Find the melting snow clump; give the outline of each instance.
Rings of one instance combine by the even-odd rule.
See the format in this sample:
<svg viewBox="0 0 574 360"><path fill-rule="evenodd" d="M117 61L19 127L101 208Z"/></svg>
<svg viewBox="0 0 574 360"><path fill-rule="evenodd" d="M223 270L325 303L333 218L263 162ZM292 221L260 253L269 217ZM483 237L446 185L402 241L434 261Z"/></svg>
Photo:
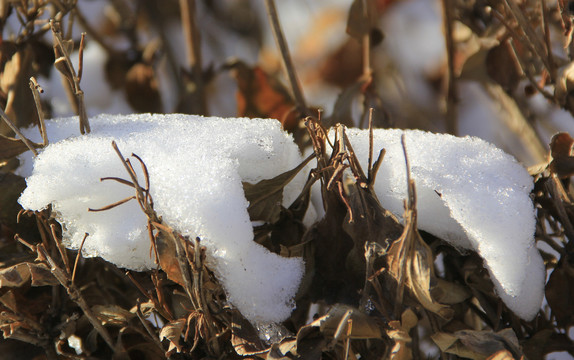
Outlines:
<svg viewBox="0 0 574 360"><path fill-rule="evenodd" d="M145 217L135 200L102 212L88 212L88 208L100 208L135 194L133 189L114 181L99 181L104 177L130 178L110 143L114 139L125 157L133 153L141 157L148 168L155 209L167 224L190 238L200 237L208 252L208 260L225 288L229 299L249 320L257 322L278 322L288 317L294 307L293 298L297 290L304 268L302 259L280 257L254 242L252 226L247 210L248 205L241 182L255 182L273 177L299 165L301 158L297 147L290 136L281 130L279 122L275 120L227 119L182 115L143 115L125 116L103 115L90 120L92 131L89 135L70 137L77 134L78 118L69 118L47 122L48 137L52 143L35 159L33 172L27 179L27 188L19 200L24 208L38 210L51 204L64 229L64 240L68 247L78 249L85 232L90 234L84 246L84 253L89 256L99 256L121 267L137 270L149 269L155 265L149 255L150 241ZM306 174L301 174L284 189L284 204L289 205L296 198L306 179ZM21 173L31 172L31 158L24 159ZM33 138L38 130L32 129L26 134ZM141 170L138 178L144 184Z"/></svg>
<svg viewBox="0 0 574 360"><path fill-rule="evenodd" d="M76 117L47 122L48 137L53 142L34 160L23 157L20 172L27 176L27 188L19 200L24 208L38 210L51 205L64 229L64 240L69 247L78 249L85 232L90 234L84 246L85 255L99 256L119 266L137 270L150 269L154 264L150 257L146 218L135 200L103 212L88 212L88 208L100 208L132 195L133 189L114 181L99 181L104 177L128 177L111 144L114 139L125 156L134 153L141 157L148 168L155 209L167 224L189 238L199 236L208 251L208 261L226 290L230 302L250 320L256 323L279 322L288 317L295 306L293 300L303 274L303 261L299 258L283 258L255 243L242 183L268 179L296 167L302 160L297 147L276 120L224 119L182 115L145 115L124 116L104 115L91 119L92 134L78 137ZM474 250L482 257L494 283L496 292L511 310L524 319L532 320L540 308L544 290L545 270L534 241L535 211L529 196L533 183L525 169L506 153L478 138L461 138L418 131L375 130L374 149L386 148L386 155L379 170L375 190L382 206L400 217L404 211L403 202L407 195L405 163L400 137L405 134L412 176L416 183L419 228L442 238L461 250ZM368 158L368 131L348 129L347 134L364 169ZM301 173L284 189L283 205L290 205L305 183L306 174ZM40 141L36 130L29 130L27 135L36 141Z"/></svg>
<svg viewBox="0 0 574 360"><path fill-rule="evenodd" d="M510 309L520 317L529 320L534 318L540 307L544 293L545 267L534 241L535 223L535 210L529 195L533 187L533 182L527 171L511 156L492 145L478 138L468 137L463 138L414 130L392 130L374 130L374 148L377 153L382 148L387 149L376 179L375 190L382 206L401 218L404 211L403 202L407 195L405 161L400 138L405 132L412 177L415 181L417 192L418 227L447 241L459 249L474 250L482 257L494 283L496 292ZM368 155L368 130L347 129L347 134L361 164L366 170Z"/></svg>

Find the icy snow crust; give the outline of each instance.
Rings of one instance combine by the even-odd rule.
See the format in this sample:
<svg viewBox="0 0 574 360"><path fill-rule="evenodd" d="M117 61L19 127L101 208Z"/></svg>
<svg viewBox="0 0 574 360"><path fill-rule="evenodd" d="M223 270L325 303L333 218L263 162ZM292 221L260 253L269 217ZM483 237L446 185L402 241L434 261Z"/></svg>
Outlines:
<svg viewBox="0 0 574 360"><path fill-rule="evenodd" d="M543 261L534 243L535 211L529 195L533 187L532 179L527 172L514 158L481 139L473 137L462 138L441 134L434 134L417 130L392 130L374 130L374 148L376 154L383 147L387 151L376 179L375 191L383 207L400 217L404 212L403 202L407 194L405 161L400 139L402 134L406 133L406 142L412 177L416 183L417 195L418 223L419 228L446 240L457 248L474 250L482 257L494 283L496 292L512 311L524 319L532 319L539 310L543 296L545 273ZM347 134L362 166L366 170L368 155L368 130L347 129Z"/></svg>
<svg viewBox="0 0 574 360"><path fill-rule="evenodd" d="M64 239L69 247L78 249L85 232L90 234L84 246L84 253L89 256L99 256L121 267L138 270L154 267L150 254L150 241L147 234L145 217L135 200L103 212L88 212L88 208L100 208L134 194L134 189L113 181L99 181L103 177L118 177L127 179L128 175L111 145L114 139L125 157L134 153L142 158L149 170L151 189L156 211L169 226L192 238L199 235L208 252L208 260L223 284L229 299L249 320L257 322L277 322L289 316L294 307L293 299L303 273L303 261L299 258L284 258L270 252L253 241L253 232L247 209L248 204L243 192L242 181L255 182L275 176L298 165L302 161L297 147L276 120L227 119L180 115L99 116L90 120L92 134L68 138L78 133L78 118L70 118L47 122L48 137L52 143L35 160L33 173L27 180L28 186L20 198L23 208L40 209L51 203L65 229ZM284 204L289 205L302 187L306 175L302 174L285 188ZM23 172L31 165L25 161ZM144 181L140 170L139 177L142 186ZM31 130L28 135L36 134L38 130ZM139 171L136 160L133 166Z"/></svg>

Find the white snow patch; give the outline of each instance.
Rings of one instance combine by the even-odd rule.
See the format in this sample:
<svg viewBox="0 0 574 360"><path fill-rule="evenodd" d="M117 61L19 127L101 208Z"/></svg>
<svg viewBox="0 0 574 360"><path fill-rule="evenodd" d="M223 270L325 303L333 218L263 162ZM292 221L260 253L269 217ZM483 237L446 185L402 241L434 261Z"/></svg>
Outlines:
<svg viewBox="0 0 574 360"><path fill-rule="evenodd" d="M474 250L483 258L499 296L511 310L524 319L532 319L539 310L544 292L545 267L534 242L535 220L535 211L529 195L533 187L532 179L527 172L514 158L481 139L470 137L461 138L442 134L434 134L417 130L392 130L374 130L374 148L376 155L382 147L387 150L375 184L376 193L383 207L401 218L404 211L403 202L407 194L405 161L400 139L402 134L406 134L406 141L412 177L416 183L417 195L418 223L419 228L442 238L458 248ZM368 158L368 130L347 129L347 134L364 169Z"/></svg>
<svg viewBox="0 0 574 360"><path fill-rule="evenodd" d="M73 138L78 126L76 117L47 123L50 141L61 141L50 145L35 159L33 172L20 202L27 209L41 209L51 203L63 223L67 245L77 249L85 232L91 233L84 249L88 255L102 257L122 267L145 269L151 267L145 217L134 201L104 212L87 212L88 207L96 208L110 204L133 194L133 189L112 181L99 182L101 177L112 176L126 178L126 174L110 143L115 140L125 156L135 152L144 160L150 172L151 190L157 212L168 224L188 237L200 236L208 251L208 259L222 282L232 303L250 320L256 323L281 321L289 316L303 270L302 259L279 257L253 242L253 234L241 181L254 182L277 175L298 165L301 158L296 146L276 120L226 119L179 115L142 115L118 116L102 115L91 120L92 134ZM523 167L501 150L477 138L461 138L418 131L375 130L375 152L384 147L387 152L379 172L375 189L382 205L400 217L403 213L403 202L406 197L406 172L400 137L406 133L412 177L416 181L418 197L419 228L439 236L460 249L474 250L483 258L498 294L511 310L524 319L532 319L539 310L543 295L545 269L534 242L535 214L529 194L533 186L531 178ZM368 131L349 129L347 133L364 168L368 157ZM301 174L285 189L284 204L289 205L303 185L306 174ZM31 159L23 159L22 174L29 175L32 168ZM37 131L29 130L27 135L39 142Z"/></svg>
<svg viewBox="0 0 574 360"><path fill-rule="evenodd" d="M303 273L303 261L299 258L284 258L270 252L253 241L253 233L241 181L255 182L275 176L298 165L302 161L298 149L289 135L282 131L277 120L227 119L182 115L144 115L125 116L102 115L90 120L92 131L90 135L68 138L77 132L78 118L68 118L47 122L48 137L53 142L35 159L33 174L27 178L28 186L19 200L24 208L38 210L51 204L64 228L64 239L68 247L78 248L85 232L90 234L84 246L86 256L99 256L119 266L137 270L150 269L154 264L149 255L150 242L146 229L146 218L134 200L108 211L88 212L88 208L98 208L133 195L133 189L113 181L99 181L103 177L129 178L111 145L112 140L116 141L124 156L134 153L140 156L148 167L155 209L167 224L190 238L200 237L208 251L208 260L227 292L229 301L250 320L256 322L278 322L288 317L295 306L293 300ZM307 174L301 174L285 188L284 204L289 206L303 186ZM23 174L30 170L30 159L24 159ZM37 130L28 130L29 137L37 136Z"/></svg>

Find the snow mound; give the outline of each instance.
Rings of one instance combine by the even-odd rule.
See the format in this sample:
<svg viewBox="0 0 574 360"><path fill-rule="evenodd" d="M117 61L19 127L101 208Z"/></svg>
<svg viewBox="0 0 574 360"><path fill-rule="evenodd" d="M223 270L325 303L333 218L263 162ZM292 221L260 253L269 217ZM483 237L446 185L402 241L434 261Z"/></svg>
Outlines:
<svg viewBox="0 0 574 360"><path fill-rule="evenodd" d="M293 299L303 273L303 261L299 258L284 258L270 252L253 241L253 233L242 185L244 181L253 183L270 178L295 167L301 162L299 151L289 135L282 131L277 120L227 119L182 115L143 115L124 116L101 115L90 120L92 131L89 135L76 137L78 125L77 117L46 122L48 137L52 143L34 160L32 175L27 178L27 187L19 201L25 209L39 210L51 204L64 228L64 241L68 247L78 249L85 232L90 234L84 246L84 255L101 257L121 267L137 270L149 269L155 265L149 255L150 242L146 229L146 218L136 202L132 201L107 211L89 213L88 208L99 208L135 194L133 189L114 181L99 181L103 177L130 178L110 144L114 139L125 157L133 153L141 157L148 168L155 209L167 224L190 238L200 237L208 252L208 261L226 290L229 301L250 320L256 322L278 322L288 317L295 306ZM284 204L289 205L303 186L306 174L301 174L284 189ZM31 172L32 160L24 158L21 173ZM38 131L30 129L27 135L34 139ZM138 175L143 185L143 174Z"/></svg>
<svg viewBox="0 0 574 360"><path fill-rule="evenodd" d="M383 207L401 218L404 211L403 202L407 195L405 160L400 139L402 134L406 134L406 144L413 178L416 184L417 194L418 228L440 237L460 249L474 250L482 257L494 283L496 292L510 309L520 317L528 320L534 318L540 307L544 292L545 268L534 241L535 223L535 210L529 195L533 187L533 182L527 171L512 157L494 146L478 138L470 137L463 138L414 130L374 130L374 149L376 154L382 147L387 150L376 180L375 191ZM347 129L347 134L361 164L366 169L367 165L369 141L367 130Z"/></svg>

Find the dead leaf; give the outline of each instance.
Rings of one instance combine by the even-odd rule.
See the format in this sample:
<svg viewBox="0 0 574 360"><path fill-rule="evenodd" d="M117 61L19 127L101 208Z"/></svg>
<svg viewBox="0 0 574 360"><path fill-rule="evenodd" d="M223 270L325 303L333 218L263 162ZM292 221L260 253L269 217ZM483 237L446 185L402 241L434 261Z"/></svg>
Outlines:
<svg viewBox="0 0 574 360"><path fill-rule="evenodd" d="M36 109L34 105L33 98L29 85L29 79L34 73L33 65L34 55L33 48L29 45L21 45L6 63L0 77L0 86L3 104L5 100L5 112L10 120L19 128L28 126L38 121ZM12 132L4 121L0 121L0 134L9 136Z"/></svg>
<svg viewBox="0 0 574 360"><path fill-rule="evenodd" d="M574 297L574 267L567 261L560 261L559 266L553 270L546 285L546 297L548 304L556 318L557 323L561 327L568 327L574 320Z"/></svg>
<svg viewBox="0 0 574 360"><path fill-rule="evenodd" d="M136 315L125 309L117 305L96 305L91 308L95 316L105 325L126 326L128 322L136 316Z"/></svg>
<svg viewBox="0 0 574 360"><path fill-rule="evenodd" d="M377 9L373 0L355 0L351 5L348 15L346 31L349 35L357 40L362 41L363 36L367 34L371 35L379 40L376 44L382 41L382 36L376 34L382 34L377 27L378 23L377 15L378 16Z"/></svg>
<svg viewBox="0 0 574 360"><path fill-rule="evenodd" d="M507 350L501 350L496 353L488 357L486 360L518 360L513 357L511 352Z"/></svg>
<svg viewBox="0 0 574 360"><path fill-rule="evenodd" d="M175 352L182 352L182 346L180 342L182 338L182 334L184 329L186 325L186 319L182 318L170 322L163 327L160 332L159 336L161 340L165 339L169 340L169 346L168 350L166 354L168 357Z"/></svg>
<svg viewBox="0 0 574 360"><path fill-rule="evenodd" d="M31 280L31 286L59 285L58 281L52 274L49 268L44 264L39 264L24 262L26 263L20 263L5 269L0 270L0 288L7 287L20 287L26 284Z"/></svg>
<svg viewBox="0 0 574 360"><path fill-rule="evenodd" d="M403 297L402 291L404 287L410 290L415 299L417 299L424 308L446 319L450 318L454 311L447 306L439 303L434 300L431 294L431 285L436 283L436 279L434 273L434 259L431 250L421 237L417 228L417 214L415 206L415 201L412 201L412 207L405 210L404 221L404 231L400 238L393 242L387 253L388 271L398 284L396 300L395 306L402 307ZM409 191L410 195L414 190L414 182L408 185L413 190Z"/></svg>
<svg viewBox="0 0 574 360"><path fill-rule="evenodd" d="M161 94L159 90L159 86L155 72L152 66L148 64L140 62L133 65L126 74L125 91L127 100L130 105L136 112L147 113L158 113L162 112L162 101Z"/></svg>
<svg viewBox="0 0 574 360"><path fill-rule="evenodd" d="M271 179L262 180L255 184L243 182L243 187L246 198L249 202L248 212L252 221L257 220L261 220L270 223L276 223L279 219L282 208L283 190L286 185L302 170L313 157L311 155L299 165L293 169L279 175Z"/></svg>
<svg viewBox="0 0 574 360"><path fill-rule="evenodd" d="M336 304L331 308L327 314L312 322L310 325L319 327L324 335L331 338L334 335L341 324L341 322L348 312L350 313L349 319L351 319L353 324L351 329L350 338L355 339L378 339L382 338L382 332L380 327L373 317L371 317L357 309L351 306L342 304Z"/></svg>
<svg viewBox="0 0 574 360"><path fill-rule="evenodd" d="M365 271L365 258L364 254L366 241L375 242L382 246L385 250L388 246L387 240L396 239L401 235L403 228L395 216L381 206L372 189L366 189L356 183L349 187L348 201L354 218L351 223L350 216L348 212L343 224L343 228L348 235L353 239L354 247L348 255L346 260L347 268L359 274L364 275Z"/></svg>
<svg viewBox="0 0 574 360"><path fill-rule="evenodd" d="M176 245L173 239L170 235L160 231L155 239L155 246L157 250L161 268L167 275L169 279L185 288L185 283L183 274L181 272L181 268L178 259Z"/></svg>
<svg viewBox="0 0 574 360"><path fill-rule="evenodd" d="M231 330L232 333L231 340L232 345L238 355L243 356L249 356L263 353L268 350L267 347L259 337L257 330L237 311L233 311L232 317Z"/></svg>
<svg viewBox="0 0 574 360"><path fill-rule="evenodd" d="M406 309L401 316L401 321L394 320L389 322L390 330L387 330L387 334L391 339L395 341L390 353L390 360L409 360L413 358L411 349L407 346L412 340L408 332L418 324L418 319L415 313L410 309Z"/></svg>
<svg viewBox="0 0 574 360"><path fill-rule="evenodd" d="M522 77L522 70L519 68L514 60L511 47L507 39L489 50L488 51L485 60L486 71L489 77L500 85L506 92L511 93L516 89Z"/></svg>
<svg viewBox="0 0 574 360"><path fill-rule="evenodd" d="M562 107L566 110L573 114L574 114L574 62L572 62L560 68L558 74L558 78L556 81L554 96Z"/></svg>
<svg viewBox="0 0 574 360"><path fill-rule="evenodd" d="M296 110L295 104L285 87L274 77L266 73L263 69L258 66L251 68L241 61L237 60L228 64L227 68L231 69L238 85L238 90L236 95L238 107L237 115L254 118L273 118L279 120L282 124L284 129L288 131L292 131L296 129L300 120L300 117Z"/></svg>
<svg viewBox="0 0 574 360"><path fill-rule="evenodd" d="M436 278L436 284L432 287L431 292L433 298L440 303L450 305L457 304L462 302L466 300L472 296L471 292L465 287L461 285L451 282L449 282L440 278Z"/></svg>
<svg viewBox="0 0 574 360"><path fill-rule="evenodd" d="M498 351L507 349L516 354L520 354L520 350L518 340L513 330L511 329L504 329L496 333L488 330L483 331L463 330L455 332L455 334L464 346L465 346L473 351L487 355L495 354Z"/></svg>
<svg viewBox="0 0 574 360"><path fill-rule="evenodd" d="M72 87L74 86L74 81L73 70L71 69L69 64L65 57L61 56L56 59L54 63L54 67L60 72Z"/></svg>
<svg viewBox="0 0 574 360"><path fill-rule="evenodd" d="M461 343L458 340L457 336L447 333L439 332L432 335L431 334L431 338L441 351L451 354L456 355L463 358L477 360L484 360L486 356L482 354L469 349Z"/></svg>
<svg viewBox="0 0 574 360"><path fill-rule="evenodd" d="M24 143L21 139L12 138L0 134L0 160L7 160L19 155L29 150L29 149ZM38 148L41 146L38 144L33 144Z"/></svg>
<svg viewBox="0 0 574 360"><path fill-rule="evenodd" d="M348 87L347 86L338 97L335 103L332 114L330 117L323 120L323 125L327 128L331 127L337 124L341 124L350 127L354 127L355 125L353 121L352 110L353 104L358 96L361 95L365 82L364 80L360 80Z"/></svg>
<svg viewBox="0 0 574 360"><path fill-rule="evenodd" d="M361 75L363 70L362 68L363 64L360 56L356 56L361 52L361 46L359 42L353 39L348 39L334 52L328 56L320 66L319 71L319 76L326 82L338 86L342 88L346 88L353 85Z"/></svg>
<svg viewBox="0 0 574 360"><path fill-rule="evenodd" d="M574 140L568 133L562 132L554 135L551 140L550 147L552 159L548 167L550 171L562 179L567 178L574 175L574 158L572 155L572 148L574 144Z"/></svg>

